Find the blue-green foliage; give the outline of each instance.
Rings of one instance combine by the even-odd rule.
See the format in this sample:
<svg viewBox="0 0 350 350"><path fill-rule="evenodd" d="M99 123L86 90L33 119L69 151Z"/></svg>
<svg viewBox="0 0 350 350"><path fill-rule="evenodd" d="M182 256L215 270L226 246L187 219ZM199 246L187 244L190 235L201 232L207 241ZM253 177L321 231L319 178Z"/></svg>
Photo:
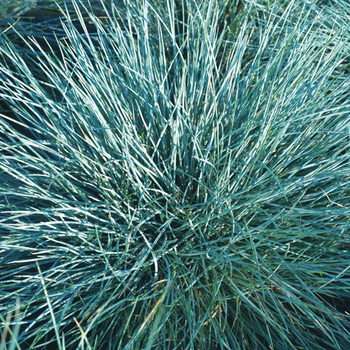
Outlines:
<svg viewBox="0 0 350 350"><path fill-rule="evenodd" d="M349 71L350 34L348 24L350 9L346 2L327 3L299 1L152 0L130 2L117 6L106 4L106 16L97 16L73 1L78 25L68 13L62 21L65 34L49 52L22 36L32 50L20 51L5 37L1 37L0 96L12 109L11 113L2 113L0 121L0 312L4 314L3 325L18 296L23 315L16 320L21 326L16 340L24 348L49 348L49 343L60 349L344 349L350 348L349 201L350 176L349 149L350 134Z"/></svg>

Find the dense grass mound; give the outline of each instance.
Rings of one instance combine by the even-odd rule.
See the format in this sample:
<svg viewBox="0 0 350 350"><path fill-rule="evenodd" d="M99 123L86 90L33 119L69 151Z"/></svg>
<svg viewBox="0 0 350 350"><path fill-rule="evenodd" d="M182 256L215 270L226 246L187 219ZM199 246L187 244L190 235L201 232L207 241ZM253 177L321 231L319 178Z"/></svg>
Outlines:
<svg viewBox="0 0 350 350"><path fill-rule="evenodd" d="M151 0L133 2L122 7L111 6L106 19L89 14L95 30L79 33L68 15L63 24L66 34L49 53L24 37L33 50L20 54L7 38L1 36L0 97L12 107L12 114L2 114L0 121L0 231L0 310L2 315L3 335L13 332L12 341L25 349L96 349L350 349L349 205L350 201L350 91L349 66L350 32L347 25L350 9L346 3L320 5L301 2L261 2ZM77 4L76 9L83 30L86 23Z"/></svg>

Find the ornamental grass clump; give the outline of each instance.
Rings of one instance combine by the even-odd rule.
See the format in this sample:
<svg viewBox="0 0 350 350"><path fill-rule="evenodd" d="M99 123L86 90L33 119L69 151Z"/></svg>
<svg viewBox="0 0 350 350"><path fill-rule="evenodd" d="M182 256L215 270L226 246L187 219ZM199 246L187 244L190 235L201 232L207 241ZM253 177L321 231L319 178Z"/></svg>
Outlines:
<svg viewBox="0 0 350 350"><path fill-rule="evenodd" d="M81 13L82 4L73 1L82 32L67 13L62 23L66 35L48 52L22 34L29 50L21 55L6 37L1 37L0 96L13 112L1 115L0 126L0 230L0 307L3 323L8 313L21 315L6 323L7 329L17 329L16 344L24 349L216 349L344 349L350 348L350 256L349 252L350 142L349 29L342 17L331 16L336 7L323 8L300 1L269 3L182 0L151 0L111 7L105 17L89 16L95 31L84 30L87 21Z"/></svg>

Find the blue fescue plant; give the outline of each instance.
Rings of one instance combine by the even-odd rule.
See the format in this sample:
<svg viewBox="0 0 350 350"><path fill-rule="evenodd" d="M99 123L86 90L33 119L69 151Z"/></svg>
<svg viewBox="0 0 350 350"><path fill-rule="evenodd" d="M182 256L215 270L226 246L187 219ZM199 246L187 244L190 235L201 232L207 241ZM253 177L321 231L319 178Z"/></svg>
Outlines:
<svg viewBox="0 0 350 350"><path fill-rule="evenodd" d="M27 51L19 51L5 36L1 37L0 95L4 103L11 107L11 113L2 113L0 123L0 311L4 316L17 308L16 297L21 305L20 329L14 340L24 349L225 349L350 349L350 255L349 251L350 179L350 92L349 65L350 33L346 19L350 12L349 5L343 1L340 6L302 1L140 0L109 7L104 18L86 10L90 18L84 18L81 3L73 1L80 30L63 7L65 34L48 53L23 33L19 33L27 44ZM87 21L94 25L94 32L86 29Z"/></svg>

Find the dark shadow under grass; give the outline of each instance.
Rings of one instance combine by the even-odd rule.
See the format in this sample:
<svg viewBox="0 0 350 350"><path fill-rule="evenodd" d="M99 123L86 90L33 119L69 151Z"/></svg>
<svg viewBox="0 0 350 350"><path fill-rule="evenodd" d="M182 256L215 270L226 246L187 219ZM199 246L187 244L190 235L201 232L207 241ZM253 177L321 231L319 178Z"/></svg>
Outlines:
<svg viewBox="0 0 350 350"><path fill-rule="evenodd" d="M18 26L18 38L1 36L0 96L12 113L2 112L0 122L0 302L2 337L1 350L11 347L19 349L291 349L346 349L350 347L349 294L350 290L349 215L350 179L349 146L350 118L348 62L350 35L346 20L347 12L337 13L337 6L300 2L172 1L153 0L109 7L105 16L95 15L80 3L71 2L76 15L67 13L53 49L32 42ZM26 45L17 45L21 35Z"/></svg>

